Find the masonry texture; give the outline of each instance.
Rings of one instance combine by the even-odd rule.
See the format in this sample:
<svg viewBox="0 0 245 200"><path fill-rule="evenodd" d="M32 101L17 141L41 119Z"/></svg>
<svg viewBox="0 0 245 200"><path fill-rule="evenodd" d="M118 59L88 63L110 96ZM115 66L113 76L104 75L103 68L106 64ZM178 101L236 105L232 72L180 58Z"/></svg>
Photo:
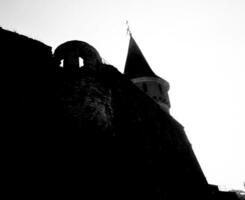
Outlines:
<svg viewBox="0 0 245 200"><path fill-rule="evenodd" d="M34 198L38 197L53 198L67 198L71 199L76 196L86 199L137 199L141 200L180 199L215 199L201 169L182 126L149 97L140 90L124 75L112 66L100 63L94 68L85 65L74 73L68 73L55 62L52 53L51 48L40 42L5 30L0 29L1 51L1 73L4 77L3 104L3 126L6 137L7 135L5 152L7 159L6 166L7 178L6 185L10 185L12 189L8 196L16 195L17 197Z"/></svg>

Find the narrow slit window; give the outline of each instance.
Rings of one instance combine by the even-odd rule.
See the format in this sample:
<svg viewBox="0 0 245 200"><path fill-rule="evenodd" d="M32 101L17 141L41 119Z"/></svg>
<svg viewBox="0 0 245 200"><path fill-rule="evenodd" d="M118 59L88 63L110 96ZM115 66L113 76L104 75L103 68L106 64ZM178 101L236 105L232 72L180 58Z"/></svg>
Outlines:
<svg viewBox="0 0 245 200"><path fill-rule="evenodd" d="M63 58L60 62L60 67L63 68L64 68L64 60Z"/></svg>
<svg viewBox="0 0 245 200"><path fill-rule="evenodd" d="M83 67L84 65L84 61L80 56L79 58L79 68Z"/></svg>
<svg viewBox="0 0 245 200"><path fill-rule="evenodd" d="M158 85L160 93L162 93L162 87L159 83Z"/></svg>

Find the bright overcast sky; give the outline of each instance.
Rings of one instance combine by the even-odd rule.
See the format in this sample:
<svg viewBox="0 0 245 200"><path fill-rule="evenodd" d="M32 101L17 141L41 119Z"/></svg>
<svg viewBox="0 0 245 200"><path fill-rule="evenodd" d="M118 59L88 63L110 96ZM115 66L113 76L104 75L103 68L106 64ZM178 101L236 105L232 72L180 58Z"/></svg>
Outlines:
<svg viewBox="0 0 245 200"><path fill-rule="evenodd" d="M245 0L130 0L0 0L0 24L3 28L16 31L21 34L37 39L54 48L66 41L75 39L85 41L97 48L103 58L122 72L125 62L129 37L126 34L126 20L128 20L134 37L152 68L156 73L170 83L171 114L184 126L188 137L209 183L238 189L242 189L242 184L245 180L245 39Z"/></svg>

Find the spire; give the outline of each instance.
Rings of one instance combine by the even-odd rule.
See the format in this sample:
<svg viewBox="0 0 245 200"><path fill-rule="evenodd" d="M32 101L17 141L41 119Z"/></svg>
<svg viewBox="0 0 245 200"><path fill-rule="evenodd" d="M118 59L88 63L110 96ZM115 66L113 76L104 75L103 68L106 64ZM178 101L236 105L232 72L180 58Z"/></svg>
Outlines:
<svg viewBox="0 0 245 200"><path fill-rule="evenodd" d="M157 77L150 67L141 51L136 42L132 36L132 34L128 26L128 32L130 36L130 39L129 44L127 57L125 66L124 73L125 74L130 78L145 77L145 76L149 77Z"/></svg>

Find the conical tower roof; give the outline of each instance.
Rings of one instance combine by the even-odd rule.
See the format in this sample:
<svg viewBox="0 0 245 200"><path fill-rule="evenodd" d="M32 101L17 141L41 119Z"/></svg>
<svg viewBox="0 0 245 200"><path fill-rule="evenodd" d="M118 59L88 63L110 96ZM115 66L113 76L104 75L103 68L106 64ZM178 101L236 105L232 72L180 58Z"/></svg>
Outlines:
<svg viewBox="0 0 245 200"><path fill-rule="evenodd" d="M150 67L145 58L143 54L131 34L130 35L130 39L129 44L127 57L125 67L124 72L125 76L126 74L130 79L135 78L148 76L146 77L157 77Z"/></svg>

